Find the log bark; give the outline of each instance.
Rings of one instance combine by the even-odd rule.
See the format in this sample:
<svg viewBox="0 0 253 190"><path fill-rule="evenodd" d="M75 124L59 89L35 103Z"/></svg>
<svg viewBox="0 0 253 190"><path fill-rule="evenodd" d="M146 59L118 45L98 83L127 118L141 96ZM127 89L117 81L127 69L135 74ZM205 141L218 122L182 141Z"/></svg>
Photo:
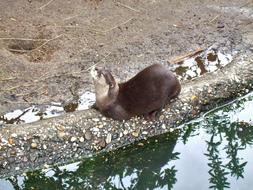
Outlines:
<svg viewBox="0 0 253 190"><path fill-rule="evenodd" d="M79 160L84 157L95 155L101 152L114 150L140 140L172 131L176 127L192 119L200 116L204 112L221 105L230 100L246 93L252 89L253 79L253 54L243 59L239 57L235 59L227 66L216 72L206 74L190 81L186 81L182 82L182 91L179 98L168 104L160 114L156 121L148 122L141 118L134 118L128 121L119 122L102 117L100 113L92 109L63 115L55 118L47 119L37 122L29 124L15 125L6 125L0 126L0 177L6 177L12 175L21 173L28 170L47 167L52 164L64 164Z"/></svg>

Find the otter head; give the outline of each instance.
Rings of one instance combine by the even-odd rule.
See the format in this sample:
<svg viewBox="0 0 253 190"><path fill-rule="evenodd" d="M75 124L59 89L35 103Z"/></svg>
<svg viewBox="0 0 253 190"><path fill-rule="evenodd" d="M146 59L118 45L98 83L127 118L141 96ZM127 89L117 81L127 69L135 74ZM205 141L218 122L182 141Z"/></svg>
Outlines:
<svg viewBox="0 0 253 190"><path fill-rule="evenodd" d="M116 99L118 94L119 88L117 83L109 70L102 68L97 67L93 67L91 70L91 76L92 76L95 88L96 100L96 104L99 104L98 107L101 106L107 106L114 102Z"/></svg>

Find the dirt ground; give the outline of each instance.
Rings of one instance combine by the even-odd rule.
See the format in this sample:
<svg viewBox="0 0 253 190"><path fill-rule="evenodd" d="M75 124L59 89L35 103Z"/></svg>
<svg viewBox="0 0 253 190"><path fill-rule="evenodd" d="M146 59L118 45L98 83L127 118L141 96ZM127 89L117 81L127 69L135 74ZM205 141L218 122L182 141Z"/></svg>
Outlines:
<svg viewBox="0 0 253 190"><path fill-rule="evenodd" d="M113 71L118 78L123 81L132 76L139 70L154 63L160 63L172 67L169 61L175 57L186 54L199 48L207 48L211 46L228 53L237 52L242 55L252 53L253 49L253 0L224 0L220 1L200 0L144 0L99 0L95 1L83 0L25 0L21 1L9 0L0 2L0 114L18 108L24 108L34 104L46 104L53 101L62 103L73 100L85 91L93 89L88 69L95 64L105 66Z"/></svg>

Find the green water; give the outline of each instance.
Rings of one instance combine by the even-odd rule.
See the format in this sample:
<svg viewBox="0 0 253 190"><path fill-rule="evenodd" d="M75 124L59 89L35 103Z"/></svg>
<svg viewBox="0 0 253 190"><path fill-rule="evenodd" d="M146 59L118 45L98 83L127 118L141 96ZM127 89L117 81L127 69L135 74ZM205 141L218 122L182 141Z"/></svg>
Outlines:
<svg viewBox="0 0 253 190"><path fill-rule="evenodd" d="M159 139L155 138L147 142L142 142L133 147L128 148L94 158L87 159L80 163L74 163L60 168L56 167L46 171L37 171L21 176L17 176L7 179L0 180L0 190L27 189L55 190L70 189L74 190L85 189L110 189L114 190L119 189L123 190L128 189L144 190L149 189L200 190L211 189L222 189L245 190L253 189L253 92L244 97L231 103L224 107L212 111L206 114L201 118L183 126L178 130L170 134L165 135Z"/></svg>

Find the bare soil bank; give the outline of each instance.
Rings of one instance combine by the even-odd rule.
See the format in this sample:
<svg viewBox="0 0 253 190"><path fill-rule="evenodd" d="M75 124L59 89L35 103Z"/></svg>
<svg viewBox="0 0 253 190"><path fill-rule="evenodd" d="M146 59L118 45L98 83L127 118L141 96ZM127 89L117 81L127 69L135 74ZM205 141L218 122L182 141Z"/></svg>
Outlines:
<svg viewBox="0 0 253 190"><path fill-rule="evenodd" d="M177 1L159 0L95 1L75 0L77 1L59 0L48 1L42 0L34 0L20 1L10 0L0 2L0 110L0 114L18 108L24 108L34 104L42 104L54 101L63 103L74 99L87 89L92 90L91 79L87 70L91 65L98 63L111 69L119 79L124 80L134 74L139 70L153 63L160 63L170 67L169 60L176 56L182 55L199 48L206 48L212 45L221 50L228 52L237 51L241 54L246 54L252 52L253 36L253 1L224 0L219 2L203 0L191 1L185 0Z"/></svg>

